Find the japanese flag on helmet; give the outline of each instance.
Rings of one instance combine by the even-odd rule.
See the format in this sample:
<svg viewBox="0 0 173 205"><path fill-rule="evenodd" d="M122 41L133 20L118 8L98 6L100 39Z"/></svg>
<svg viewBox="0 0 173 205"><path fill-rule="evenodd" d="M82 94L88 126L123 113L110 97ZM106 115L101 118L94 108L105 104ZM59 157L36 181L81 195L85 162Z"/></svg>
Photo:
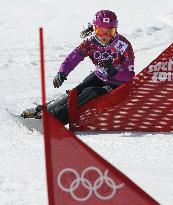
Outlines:
<svg viewBox="0 0 173 205"><path fill-rule="evenodd" d="M102 27L110 29L113 28L117 28L118 24L118 22L116 14L114 12L107 10L102 10L98 12L97 12L95 16L95 19L93 21L93 25L96 27Z"/></svg>

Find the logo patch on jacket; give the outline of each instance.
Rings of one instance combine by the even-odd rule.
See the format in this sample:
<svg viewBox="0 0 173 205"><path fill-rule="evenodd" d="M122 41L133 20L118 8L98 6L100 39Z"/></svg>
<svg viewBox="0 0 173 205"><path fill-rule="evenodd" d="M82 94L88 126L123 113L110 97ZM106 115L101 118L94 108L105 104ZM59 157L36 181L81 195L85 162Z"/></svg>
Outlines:
<svg viewBox="0 0 173 205"><path fill-rule="evenodd" d="M123 41L119 40L118 40L114 47L122 54L124 53L128 46L128 44Z"/></svg>

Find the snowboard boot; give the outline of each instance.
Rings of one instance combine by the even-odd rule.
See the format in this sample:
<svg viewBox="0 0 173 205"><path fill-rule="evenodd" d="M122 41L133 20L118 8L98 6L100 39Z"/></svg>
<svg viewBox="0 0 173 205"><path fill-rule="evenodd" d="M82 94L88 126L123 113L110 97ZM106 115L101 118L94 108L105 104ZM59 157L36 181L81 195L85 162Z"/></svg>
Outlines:
<svg viewBox="0 0 173 205"><path fill-rule="evenodd" d="M27 109L22 112L21 116L24 118L28 118L41 119L42 115L41 117L41 111L37 110L38 109L30 108L32 109Z"/></svg>

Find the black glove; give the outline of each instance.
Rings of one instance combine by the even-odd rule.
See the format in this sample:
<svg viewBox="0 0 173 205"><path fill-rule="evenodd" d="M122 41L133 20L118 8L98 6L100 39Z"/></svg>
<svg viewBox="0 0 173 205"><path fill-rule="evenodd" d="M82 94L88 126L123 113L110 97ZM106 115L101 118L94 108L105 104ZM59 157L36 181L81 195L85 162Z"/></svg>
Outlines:
<svg viewBox="0 0 173 205"><path fill-rule="evenodd" d="M56 76L54 77L53 82L54 88L59 88L62 84L64 81L64 80L68 80L67 79L63 72L58 72Z"/></svg>
<svg viewBox="0 0 173 205"><path fill-rule="evenodd" d="M100 67L109 68L111 65L112 64L108 61L106 60L102 60L98 62L98 64Z"/></svg>
<svg viewBox="0 0 173 205"><path fill-rule="evenodd" d="M102 60L98 62L98 64L100 67L104 67L109 77L111 78L117 73L117 69L115 69L111 62L110 62L107 60Z"/></svg>

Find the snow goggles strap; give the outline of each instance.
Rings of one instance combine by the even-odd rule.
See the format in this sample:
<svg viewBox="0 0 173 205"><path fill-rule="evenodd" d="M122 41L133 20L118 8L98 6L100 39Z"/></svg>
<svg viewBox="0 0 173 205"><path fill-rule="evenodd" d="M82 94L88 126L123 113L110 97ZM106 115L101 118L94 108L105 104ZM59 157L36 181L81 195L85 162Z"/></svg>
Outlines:
<svg viewBox="0 0 173 205"><path fill-rule="evenodd" d="M97 27L95 27L95 31L96 35L103 37L114 37L116 33L116 28L108 29L105 30L105 28Z"/></svg>

